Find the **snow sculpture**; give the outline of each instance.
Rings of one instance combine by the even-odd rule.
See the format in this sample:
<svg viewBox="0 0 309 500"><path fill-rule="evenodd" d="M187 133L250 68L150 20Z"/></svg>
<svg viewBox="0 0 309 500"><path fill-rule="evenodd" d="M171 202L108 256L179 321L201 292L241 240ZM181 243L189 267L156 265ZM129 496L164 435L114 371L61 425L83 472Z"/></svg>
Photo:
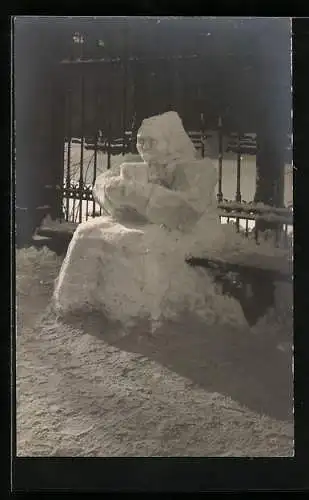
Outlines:
<svg viewBox="0 0 309 500"><path fill-rule="evenodd" d="M71 242L58 279L54 295L54 304L60 314L82 309L100 310L109 318L130 325L142 318L148 317L154 322L179 315L186 311L202 316L207 323L227 321L231 322L246 323L241 308L235 300L217 293L210 275L202 268L195 269L185 263L185 256L202 254L207 247L214 252L222 247L225 237L218 216L214 190L217 180L217 171L209 159L197 160L195 148L183 127L181 119L175 111L144 119L138 132L137 147L144 162L127 162L100 175L94 187L94 197L102 208L105 215L79 225Z"/></svg>

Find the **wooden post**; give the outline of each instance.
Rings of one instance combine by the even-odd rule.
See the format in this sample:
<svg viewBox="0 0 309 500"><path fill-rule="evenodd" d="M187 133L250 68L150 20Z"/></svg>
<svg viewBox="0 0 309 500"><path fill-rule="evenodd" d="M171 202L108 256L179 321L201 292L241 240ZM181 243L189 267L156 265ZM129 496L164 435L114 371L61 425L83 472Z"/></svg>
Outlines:
<svg viewBox="0 0 309 500"><path fill-rule="evenodd" d="M259 129L257 136L256 174L256 189L254 201L263 203L267 205L279 207L284 206L284 135L270 132L268 128ZM256 225L257 230L261 231L274 228L274 224L259 221Z"/></svg>
<svg viewBox="0 0 309 500"><path fill-rule="evenodd" d="M262 202L266 204L279 207L284 205L284 145L283 138L277 137L273 135L268 135L267 132L261 131L257 134L256 176L256 185L255 202Z"/></svg>
<svg viewBox="0 0 309 500"><path fill-rule="evenodd" d="M53 155L56 154L58 143L52 135L52 110L55 114L64 103L52 97L51 83L53 79L54 61L55 56L52 41L47 31L40 29L40 25L24 20L20 20L16 25L14 54L15 58L15 112L16 128L15 132L16 160L16 243L20 246L30 243L33 233L47 214L57 212L57 204L51 190L45 186L55 185L57 174L55 170L55 164L61 169L63 174L63 156L55 163ZM61 129L61 121L57 122Z"/></svg>
<svg viewBox="0 0 309 500"><path fill-rule="evenodd" d="M50 161L49 166L52 187L51 198L51 209L50 214L53 219L64 219L63 195L64 179L64 152L65 130L65 97L64 76L60 70L59 64L55 64L51 75L52 83L50 107L51 125L51 131L49 135L46 139L48 144Z"/></svg>

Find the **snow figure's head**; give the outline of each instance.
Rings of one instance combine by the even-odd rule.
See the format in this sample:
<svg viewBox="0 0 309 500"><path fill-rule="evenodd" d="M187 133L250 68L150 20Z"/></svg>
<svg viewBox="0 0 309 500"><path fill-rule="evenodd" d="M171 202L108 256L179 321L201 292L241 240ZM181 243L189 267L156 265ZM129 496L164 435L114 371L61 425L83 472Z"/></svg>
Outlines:
<svg viewBox="0 0 309 500"><path fill-rule="evenodd" d="M192 142L185 131L181 120L177 112L171 111L145 119L143 121L137 135L137 149L143 160L147 163L156 163L160 165L167 165L172 162L183 161L191 161L196 159L196 151Z"/></svg>

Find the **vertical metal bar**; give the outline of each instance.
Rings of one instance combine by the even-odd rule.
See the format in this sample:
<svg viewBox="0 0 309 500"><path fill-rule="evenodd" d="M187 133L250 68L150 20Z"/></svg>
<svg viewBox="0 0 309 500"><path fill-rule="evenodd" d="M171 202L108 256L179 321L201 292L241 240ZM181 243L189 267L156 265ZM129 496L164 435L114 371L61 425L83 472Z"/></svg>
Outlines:
<svg viewBox="0 0 309 500"><path fill-rule="evenodd" d="M175 107L176 111L182 116L183 115L182 108L182 96L183 92L182 85L183 82L181 76L181 60L177 58L176 58L174 62L174 66L173 67L174 71L173 78L173 88Z"/></svg>
<svg viewBox="0 0 309 500"><path fill-rule="evenodd" d="M179 109L179 105L178 100L179 102L178 89L178 61L175 57L175 59L171 61L171 89L172 99L173 109L182 115L181 114L181 110Z"/></svg>
<svg viewBox="0 0 309 500"><path fill-rule="evenodd" d="M98 117L100 113L101 109L101 96L99 92L98 88L96 88L96 92L95 99L97 104L96 107L95 122L96 120L95 127L96 131L95 133L94 154L94 164L93 173L92 188L93 188L96 180L97 174L97 163L98 147L99 133L100 135L99 128ZM92 213L92 217L95 217L95 206L96 204L94 198L93 200Z"/></svg>
<svg viewBox="0 0 309 500"><path fill-rule="evenodd" d="M132 119L131 129L131 133L130 152L133 154L135 154L136 150L137 128L137 120L136 111L134 108Z"/></svg>
<svg viewBox="0 0 309 500"><path fill-rule="evenodd" d="M245 232L246 237L248 237L249 230L248 223L248 219L246 219Z"/></svg>
<svg viewBox="0 0 309 500"><path fill-rule="evenodd" d="M127 136L126 132L127 126L127 98L128 76L128 23L126 20L125 23L123 37L123 61L122 65L123 75L123 96L122 119L123 139L122 150L122 155L124 156L127 150Z"/></svg>
<svg viewBox="0 0 309 500"><path fill-rule="evenodd" d="M69 221L70 187L71 187L71 174L70 170L71 164L71 139L72 133L71 129L72 113L71 98L72 100L72 92L71 88L67 94L67 123L68 127L67 129L68 133L67 140L67 154L66 177L66 208L65 212L66 216L66 221Z"/></svg>
<svg viewBox="0 0 309 500"><path fill-rule="evenodd" d="M78 218L79 220L80 214L80 210L81 200L79 199L78 198L77 207L75 219L74 223L75 222L77 222Z"/></svg>
<svg viewBox="0 0 309 500"><path fill-rule="evenodd" d="M86 194L86 220L88 220L88 215L89 199L90 191L88 186L87 185Z"/></svg>
<svg viewBox="0 0 309 500"><path fill-rule="evenodd" d="M111 167L111 142L112 144L111 133L112 128L111 125L111 118L109 115L108 124L108 130L107 149L107 169L110 169Z"/></svg>
<svg viewBox="0 0 309 500"><path fill-rule="evenodd" d="M94 160L93 173L92 185L94 185L96 179L97 173L97 166L98 148L98 131L97 129L95 134L94 149L94 157L93 155Z"/></svg>
<svg viewBox="0 0 309 500"><path fill-rule="evenodd" d="M284 245L286 249L288 246L288 226L286 223L284 226Z"/></svg>
<svg viewBox="0 0 309 500"><path fill-rule="evenodd" d="M72 211L72 222L75 222L75 215L76 199L76 192L75 188L73 194L74 198L73 196Z"/></svg>
<svg viewBox="0 0 309 500"><path fill-rule="evenodd" d="M241 171L241 160L240 139L240 135L238 132L237 139L237 162L236 183L236 196L235 198L237 203L241 203L240 181ZM239 223L239 219L237 218L236 223L236 227L238 233L240 228Z"/></svg>
<svg viewBox="0 0 309 500"><path fill-rule="evenodd" d="M236 202L240 203L241 201L240 181L241 175L241 159L240 140L240 134L238 134L237 137L237 166L236 185Z"/></svg>
<svg viewBox="0 0 309 500"><path fill-rule="evenodd" d="M84 174L83 170L84 164L84 142L85 108L85 89L84 74L82 73L80 82L81 88L81 137L80 160L80 165L79 188L79 198L80 202L79 219L80 224L82 222L83 188L84 190Z"/></svg>
<svg viewBox="0 0 309 500"><path fill-rule="evenodd" d="M200 113L201 125L201 133L202 131L201 140L201 146L202 158L206 157L205 156L205 134L206 134L205 130L205 126L204 113L202 112Z"/></svg>
<svg viewBox="0 0 309 500"><path fill-rule="evenodd" d="M138 121L137 112L137 76L138 66L137 62L132 61L130 65L130 72L132 75L132 113L131 132L131 136L130 151L132 154L136 154L136 147L137 125L137 119Z"/></svg>
<svg viewBox="0 0 309 500"><path fill-rule="evenodd" d="M147 103L149 106L148 112L149 116L152 116L156 112L154 104L155 104L155 99L157 98L156 93L156 82L154 81L155 75L155 67L151 64L148 71L146 72L147 76L147 79L146 77L148 87L147 90Z"/></svg>
<svg viewBox="0 0 309 500"><path fill-rule="evenodd" d="M113 102L111 102L112 100L112 84L113 84L112 80L114 72L113 71L113 64L111 61L109 71L107 76L108 80L107 107L108 115L107 136L107 169L111 169L111 153L112 133L112 120L111 113Z"/></svg>
<svg viewBox="0 0 309 500"><path fill-rule="evenodd" d="M223 198L222 187L222 176L223 154L223 138L222 121L221 117L219 117L218 126L218 191L217 198L219 203L222 202Z"/></svg>
<svg viewBox="0 0 309 500"><path fill-rule="evenodd" d="M170 111L177 111L174 104L173 82L173 61L168 61L167 64L167 75L168 79L167 81L168 89L167 87L168 97L168 105L167 109ZM151 96L150 94L150 98L151 100Z"/></svg>
<svg viewBox="0 0 309 500"><path fill-rule="evenodd" d="M187 83L188 74L185 67L184 61L182 59L181 64L180 70L181 78L182 83L183 81L182 92L183 113L184 120L183 118L183 120L185 127L186 130L190 130L190 122L188 119L188 97L187 93L188 81Z"/></svg>
<svg viewBox="0 0 309 500"><path fill-rule="evenodd" d="M128 152L133 154L134 150L134 111L135 113L134 104L134 66L132 71L132 63L128 55L128 79L129 97L128 102L129 106L128 113L128 126L130 134L129 139L129 145Z"/></svg>

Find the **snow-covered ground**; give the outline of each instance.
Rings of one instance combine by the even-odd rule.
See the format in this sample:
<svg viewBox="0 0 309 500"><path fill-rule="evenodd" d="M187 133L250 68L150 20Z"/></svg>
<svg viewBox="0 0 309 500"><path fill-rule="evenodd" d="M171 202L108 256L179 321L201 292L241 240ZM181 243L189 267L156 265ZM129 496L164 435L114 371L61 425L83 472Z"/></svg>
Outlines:
<svg viewBox="0 0 309 500"><path fill-rule="evenodd" d="M63 324L47 309L62 260L47 249L28 248L17 251L16 421L17 433L17 455L22 457L63 456L71 457L142 456L278 457L293 456L293 408L292 353L285 354L274 348L273 334L275 326L267 321L258 335L248 329L220 328L204 329L187 318L174 327L170 326L155 335L150 335L141 327L130 335L123 336L121 331L111 328L96 315L84 315L73 325ZM287 321L282 322L284 329L289 328Z"/></svg>
<svg viewBox="0 0 309 500"><path fill-rule="evenodd" d="M240 186L241 190L242 200L249 202L253 200L255 192L256 180L256 157L252 155L245 155L242 157L241 170L241 181ZM108 163L108 158L107 154L99 151L97 152L96 168L94 159L95 155L93 150L88 150L83 148L83 178L84 184L92 185L96 177L107 169ZM237 160L236 155L232 153L225 153L223 160L222 184L223 198L230 200L235 200L236 184ZM69 173L71 182L78 182L80 178L81 144L71 144ZM284 178L284 200L285 206L293 206L293 166L286 164ZM82 220L87 219L87 212L90 216L94 212L99 211L99 207L95 204L84 200L82 203ZM80 203L79 200L75 200L70 199L68 203L70 218L71 221L75 212L75 222L79 221L78 207ZM210 142L206 153L216 165L218 165L216 146L215 144ZM130 160L131 155L117 155L110 157L111 166L115 166L120 164L126 160ZM68 173L68 146L66 142L65 147L64 162L65 170L65 180ZM254 222L249 220L249 228L253 227ZM245 228L245 220L241 220L241 225ZM227 222L224 218L221 222ZM67 201L64 201L65 208ZM136 161L136 155L133 160Z"/></svg>

